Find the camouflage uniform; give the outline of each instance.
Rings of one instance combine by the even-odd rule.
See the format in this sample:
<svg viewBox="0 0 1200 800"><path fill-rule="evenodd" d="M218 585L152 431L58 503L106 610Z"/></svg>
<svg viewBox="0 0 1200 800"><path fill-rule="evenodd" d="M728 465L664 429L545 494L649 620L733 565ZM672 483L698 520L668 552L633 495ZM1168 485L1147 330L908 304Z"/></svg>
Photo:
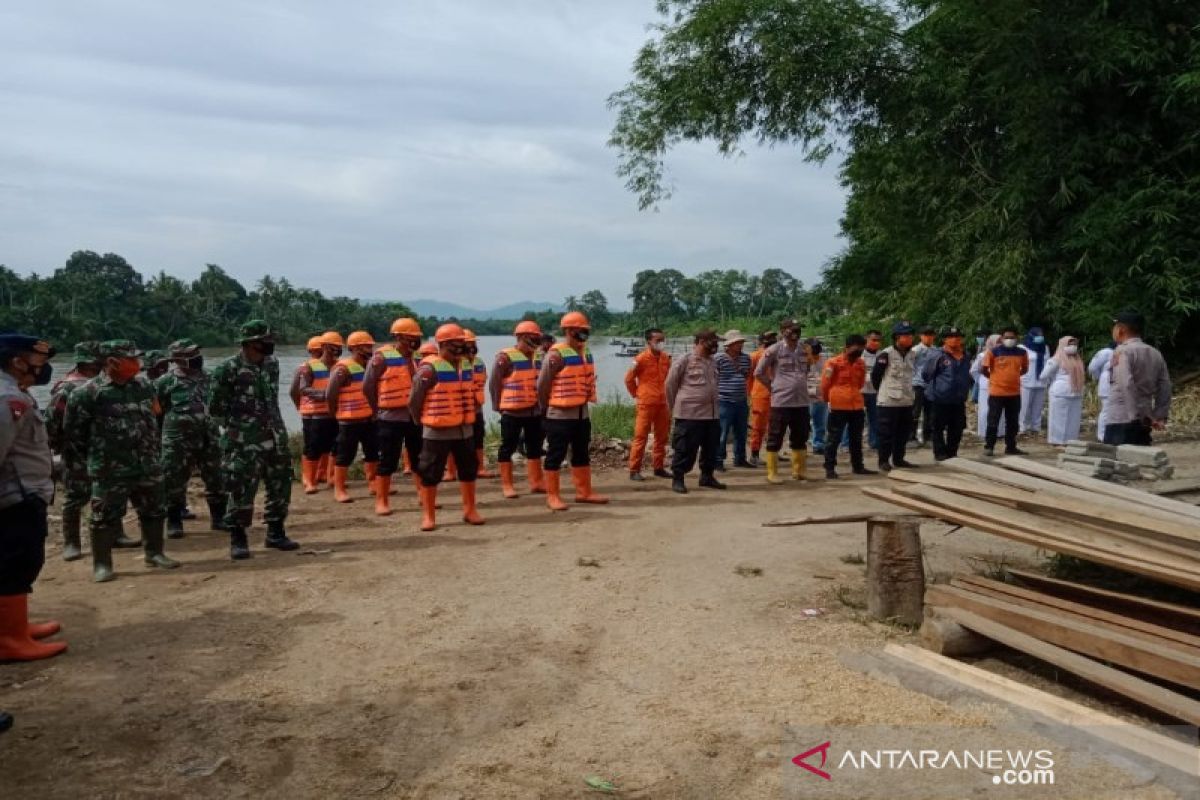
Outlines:
<svg viewBox="0 0 1200 800"><path fill-rule="evenodd" d="M72 392L87 383L92 378L77 371L73 371L52 387L49 403L44 414L51 450L61 456L63 489L62 522L64 543L63 556L64 560L72 561L81 558L81 522L83 509L91 498L91 486L84 457L64 434L64 424L68 400ZM99 362L98 343L93 341L76 343L74 364L78 367Z"/></svg>
<svg viewBox="0 0 1200 800"><path fill-rule="evenodd" d="M266 497L264 518L268 525L267 546L279 549L294 549L297 545L286 537L283 527L289 508L293 476L292 459L278 401L280 371L278 361L268 352L259 364L251 363L244 350L218 365L212 375L208 411L221 427L222 466L228 492L228 507L225 520L231 532L231 551L236 559L249 556L245 543L246 529L252 524L254 500L260 481L264 484ZM273 352L273 340L268 324L259 320L253 320L241 326L241 344L263 345Z"/></svg>
<svg viewBox="0 0 1200 800"><path fill-rule="evenodd" d="M168 373L157 379L154 384L157 399L162 409L162 463L167 501L168 532L174 539L182 536L182 514L186 504L186 489L194 468L198 471L205 485L207 500L214 525L222 526L225 510L225 499L221 469L219 428L209 415L207 404L211 378L201 367L193 368L182 362L200 356L200 349L194 342L185 339L172 343L169 349L171 357L175 362Z"/></svg>
<svg viewBox="0 0 1200 800"><path fill-rule="evenodd" d="M65 435L86 459L87 474L91 482L91 510L90 527L95 578L99 582L113 579L111 547L127 502L132 502L137 512L142 529L145 560L148 565L173 568L179 565L163 554L164 494L161 465L159 459L158 417L160 410L151 382L136 374L123 384L119 384L106 372L70 393L64 428ZM132 341L114 340L101 344L101 356L107 359L136 360L141 354Z"/></svg>

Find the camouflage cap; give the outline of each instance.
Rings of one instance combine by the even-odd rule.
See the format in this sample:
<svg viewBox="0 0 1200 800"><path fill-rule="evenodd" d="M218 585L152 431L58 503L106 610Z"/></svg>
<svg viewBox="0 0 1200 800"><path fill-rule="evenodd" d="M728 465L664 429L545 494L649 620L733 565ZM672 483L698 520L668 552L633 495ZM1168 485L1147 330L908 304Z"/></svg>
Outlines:
<svg viewBox="0 0 1200 800"><path fill-rule="evenodd" d="M148 370L153 367L165 364L168 359L166 352L158 349L146 351L143 355L143 360L144 368Z"/></svg>
<svg viewBox="0 0 1200 800"><path fill-rule="evenodd" d="M175 359L192 358L200 353L200 346L190 339L181 339L173 342L168 346L168 351L170 358Z"/></svg>
<svg viewBox="0 0 1200 800"><path fill-rule="evenodd" d="M83 364L94 364L101 360L99 349L100 345L98 341L80 341L74 345L74 363L78 365Z"/></svg>
<svg viewBox="0 0 1200 800"><path fill-rule="evenodd" d="M252 319L240 326L239 334L240 336L239 342L243 344L253 341L269 340L273 338L273 333L269 325L266 321L259 319Z"/></svg>
<svg viewBox="0 0 1200 800"><path fill-rule="evenodd" d="M99 355L103 358L139 358L145 355L137 346L135 342L131 340L122 339L103 341L99 346Z"/></svg>

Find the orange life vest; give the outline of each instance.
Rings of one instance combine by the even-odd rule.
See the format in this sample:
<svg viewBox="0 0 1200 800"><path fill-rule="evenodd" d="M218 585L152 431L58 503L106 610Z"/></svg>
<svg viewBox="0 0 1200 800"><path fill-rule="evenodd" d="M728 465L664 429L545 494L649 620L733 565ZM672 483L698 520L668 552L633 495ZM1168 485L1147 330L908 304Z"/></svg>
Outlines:
<svg viewBox="0 0 1200 800"><path fill-rule="evenodd" d="M758 365L765 354L767 348L763 347L759 347L751 356L751 400L769 401L771 394L769 389L761 382L753 378Z"/></svg>
<svg viewBox="0 0 1200 800"><path fill-rule="evenodd" d="M384 359L384 370L378 380L378 407L382 409L398 409L407 408L411 393L412 383L411 360L402 355L396 348L389 345L382 348L377 352Z"/></svg>
<svg viewBox="0 0 1200 800"><path fill-rule="evenodd" d="M553 350L558 352L564 361L564 367L553 378L550 395L550 405L557 408L576 408L597 400L594 360L590 350L585 346L581 354L566 343L553 345Z"/></svg>
<svg viewBox="0 0 1200 800"><path fill-rule="evenodd" d="M475 423L475 411L473 365L465 359L461 360L458 368L440 357L430 356L423 363L434 367L436 382L425 395L421 418L422 425L434 428L451 428Z"/></svg>
<svg viewBox="0 0 1200 800"><path fill-rule="evenodd" d="M487 377L486 367L482 359L476 354L472 365L473 375L473 381L475 392L475 400L477 407L482 408L485 402Z"/></svg>
<svg viewBox="0 0 1200 800"><path fill-rule="evenodd" d="M307 361L305 366L309 368L313 375L312 389L322 391L327 390L330 377L330 369L323 361L316 359ZM302 417L319 417L328 415L328 408L327 403L302 395L300 401L300 413Z"/></svg>
<svg viewBox="0 0 1200 800"><path fill-rule="evenodd" d="M500 401L500 411L524 410L538 404L537 387L537 378L542 362L536 354L533 360L518 348L509 348L503 351L512 366L512 372L506 377L502 386Z"/></svg>
<svg viewBox="0 0 1200 800"><path fill-rule="evenodd" d="M349 382L340 387L337 403L336 415L337 421L354 422L370 419L373 414L363 391L364 367L352 358L347 358L338 362L338 366L345 368L348 372L350 377Z"/></svg>

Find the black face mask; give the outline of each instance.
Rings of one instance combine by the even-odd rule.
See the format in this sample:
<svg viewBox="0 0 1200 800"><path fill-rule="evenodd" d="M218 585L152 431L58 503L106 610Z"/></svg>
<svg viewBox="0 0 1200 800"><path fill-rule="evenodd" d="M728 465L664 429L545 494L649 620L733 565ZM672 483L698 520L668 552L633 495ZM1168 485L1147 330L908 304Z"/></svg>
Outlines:
<svg viewBox="0 0 1200 800"><path fill-rule="evenodd" d="M847 352L847 358L852 362L858 360L862 354L862 350L851 350Z"/></svg>
<svg viewBox="0 0 1200 800"><path fill-rule="evenodd" d="M583 342L587 342L590 336L590 332L586 330L580 330L575 332L575 337L578 341Z"/></svg>
<svg viewBox="0 0 1200 800"><path fill-rule="evenodd" d="M270 356L274 354L276 346L274 341L257 341L257 346L261 353L266 356Z"/></svg>
<svg viewBox="0 0 1200 800"><path fill-rule="evenodd" d="M33 385L41 386L46 385L50 382L53 371L52 366L48 361L38 367L28 370L33 376Z"/></svg>
<svg viewBox="0 0 1200 800"><path fill-rule="evenodd" d="M187 360L186 363L189 370L199 370L203 368L204 362L203 356L197 356Z"/></svg>
<svg viewBox="0 0 1200 800"><path fill-rule="evenodd" d="M522 341L526 347L533 349L537 349L541 344L540 339L533 339L527 338Z"/></svg>

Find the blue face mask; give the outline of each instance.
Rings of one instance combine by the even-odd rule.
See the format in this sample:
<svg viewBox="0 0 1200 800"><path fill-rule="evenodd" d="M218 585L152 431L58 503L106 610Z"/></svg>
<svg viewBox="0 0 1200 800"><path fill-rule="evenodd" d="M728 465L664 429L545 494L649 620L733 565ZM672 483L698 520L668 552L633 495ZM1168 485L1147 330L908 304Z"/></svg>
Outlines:
<svg viewBox="0 0 1200 800"><path fill-rule="evenodd" d="M1044 336L1033 336L1033 342L1037 344L1044 344L1045 340Z"/></svg>
<svg viewBox="0 0 1200 800"><path fill-rule="evenodd" d="M975 339L977 346L983 347L982 346L984 345L985 341L985 337L976 337Z"/></svg>

